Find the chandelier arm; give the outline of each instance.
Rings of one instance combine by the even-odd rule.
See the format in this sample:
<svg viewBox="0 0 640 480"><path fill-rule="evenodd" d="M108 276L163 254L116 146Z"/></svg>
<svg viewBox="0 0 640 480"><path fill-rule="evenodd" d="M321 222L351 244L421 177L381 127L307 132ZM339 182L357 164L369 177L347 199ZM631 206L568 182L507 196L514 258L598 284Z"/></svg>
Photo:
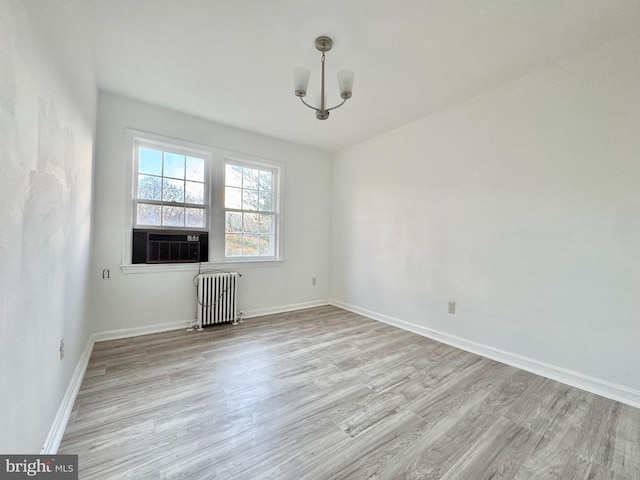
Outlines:
<svg viewBox="0 0 640 480"><path fill-rule="evenodd" d="M308 107L314 110L314 111L318 111L318 108L311 105L304 101L302 97L297 97L300 98L301 102Z"/></svg>
<svg viewBox="0 0 640 480"><path fill-rule="evenodd" d="M328 109L326 109L326 111L330 111L338 108L344 104L347 100L348 99L343 99L343 101L339 104L335 106Z"/></svg>

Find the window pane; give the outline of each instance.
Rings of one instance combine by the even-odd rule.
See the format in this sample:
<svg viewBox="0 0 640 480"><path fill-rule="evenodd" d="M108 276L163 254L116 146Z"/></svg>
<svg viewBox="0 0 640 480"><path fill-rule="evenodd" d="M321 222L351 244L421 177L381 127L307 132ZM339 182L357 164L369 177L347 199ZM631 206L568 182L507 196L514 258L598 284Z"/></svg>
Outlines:
<svg viewBox="0 0 640 480"><path fill-rule="evenodd" d="M230 186L238 187L242 187L242 167L235 165L226 164L225 173L225 185Z"/></svg>
<svg viewBox="0 0 640 480"><path fill-rule="evenodd" d="M259 233L259 214L244 213L243 216L243 233Z"/></svg>
<svg viewBox="0 0 640 480"><path fill-rule="evenodd" d="M152 176L146 175L138 175L138 189L137 198L142 199L157 200L161 200L162 188L162 182L161 177Z"/></svg>
<svg viewBox="0 0 640 480"><path fill-rule="evenodd" d="M255 169L247 168L243 168L243 188L248 189L252 189L257 190L258 188L259 171Z"/></svg>
<svg viewBox="0 0 640 480"><path fill-rule="evenodd" d="M268 192L263 191L259 191L259 209L262 211L271 211L273 210L272 201L272 194Z"/></svg>
<svg viewBox="0 0 640 480"><path fill-rule="evenodd" d="M205 182L204 169L204 159L192 157L186 157L186 179L199 182Z"/></svg>
<svg viewBox="0 0 640 480"><path fill-rule="evenodd" d="M164 154L164 176L169 177L183 179L185 178L185 156L166 152Z"/></svg>
<svg viewBox="0 0 640 480"><path fill-rule="evenodd" d="M161 225L161 207L158 205L152 205L140 203L137 206L137 225Z"/></svg>
<svg viewBox="0 0 640 480"><path fill-rule="evenodd" d="M163 181L163 200L166 201L180 202L184 202L184 182L180 180L166 179L166 177Z"/></svg>
<svg viewBox="0 0 640 480"><path fill-rule="evenodd" d="M276 217L277 199L274 190L277 181L276 174L270 170L226 164L225 169L225 209L241 210L242 212L226 212L225 223L225 248L226 256L256 257L261 256L275 256L276 242Z"/></svg>
<svg viewBox="0 0 640 480"><path fill-rule="evenodd" d="M166 226L184 226L184 214L185 208L180 206L170 206L164 205L162 208L162 224Z"/></svg>
<svg viewBox="0 0 640 480"><path fill-rule="evenodd" d="M259 247L259 256L274 256L275 246L274 236L269 235L267 236L260 236L259 239L260 240Z"/></svg>
<svg viewBox="0 0 640 480"><path fill-rule="evenodd" d="M185 184L185 200L187 203L204 204L204 183L199 183L187 181Z"/></svg>
<svg viewBox="0 0 640 480"><path fill-rule="evenodd" d="M225 232L230 233L242 233L242 214L238 212L226 212Z"/></svg>
<svg viewBox="0 0 640 480"><path fill-rule="evenodd" d="M242 256L242 234L227 234L225 237L225 255L229 257L232 256Z"/></svg>
<svg viewBox="0 0 640 480"><path fill-rule="evenodd" d="M205 208L185 208L185 225L190 227L194 227L201 228L205 227Z"/></svg>
<svg viewBox="0 0 640 480"><path fill-rule="evenodd" d="M242 240L243 240L242 245L242 256L258 256L258 249L259 239L258 235L248 235L244 234Z"/></svg>
<svg viewBox="0 0 640 480"><path fill-rule="evenodd" d="M225 207L233 209L242 209L242 204L241 200L242 196L242 190L238 188L230 187L225 187Z"/></svg>
<svg viewBox="0 0 640 480"><path fill-rule="evenodd" d="M162 176L162 151L139 147L138 168L138 172L148 174Z"/></svg>
<svg viewBox="0 0 640 480"><path fill-rule="evenodd" d="M259 177L259 181L260 189L263 190L272 191L273 180L273 173L271 172L264 171L260 171Z"/></svg>
<svg viewBox="0 0 640 480"><path fill-rule="evenodd" d="M259 233L264 234L275 234L274 227L274 215L260 215L260 222Z"/></svg>
<svg viewBox="0 0 640 480"><path fill-rule="evenodd" d="M259 198L257 190L243 190L243 197L242 208L248 210L258 210L259 204Z"/></svg>

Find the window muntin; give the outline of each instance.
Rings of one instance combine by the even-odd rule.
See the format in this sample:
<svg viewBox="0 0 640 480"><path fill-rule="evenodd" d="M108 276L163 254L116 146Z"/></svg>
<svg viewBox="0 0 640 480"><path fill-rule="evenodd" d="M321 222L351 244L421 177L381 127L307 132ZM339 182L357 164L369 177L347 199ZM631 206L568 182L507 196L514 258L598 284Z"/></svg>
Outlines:
<svg viewBox="0 0 640 480"><path fill-rule="evenodd" d="M227 161L225 165L224 187L225 195L225 258L229 259L248 258L275 258L277 254L277 226L278 222L277 201L277 169L234 161Z"/></svg>
<svg viewBox="0 0 640 480"><path fill-rule="evenodd" d="M206 155L183 151L166 146L137 143L136 148L135 196L134 201L134 226L191 229L206 229L208 222L206 167Z"/></svg>
<svg viewBox="0 0 640 480"><path fill-rule="evenodd" d="M169 235L191 235L200 238L201 251L208 251L202 262L211 265L231 264L240 262L247 266L282 261L282 206L285 165L280 162L233 152L214 147L132 129L126 129L127 149L130 153L127 164L126 222L130 227L125 231L122 252L122 268L124 273L145 273L153 271L172 271L189 267L180 264L150 265L133 260L136 231ZM257 188L250 175L245 175L244 183L228 185L236 188L236 208L225 208L225 171L227 163L264 172L257 177ZM204 227L182 226L184 216L189 217L188 207L196 209L199 216L204 208ZM184 189L185 205L175 202L182 194L172 196L171 180L179 180ZM187 157L204 160L204 182L200 181L202 174L199 169L191 170L187 165ZM185 157L185 169L184 177L175 173L174 157L169 154ZM226 256L225 242L227 235L235 234L240 237L230 237L229 247L234 239L239 240L240 249L235 251L230 248ZM153 225L138 224L138 203L148 210L142 212L152 216L142 220ZM163 207L175 207L183 211L165 213L164 220L178 219L173 227L170 221L163 224ZM200 203L200 190L185 182L202 183L204 201ZM226 213L240 213L230 217L227 226ZM141 147L152 151L140 155ZM145 180L146 177L160 177L162 182L157 179ZM268 182L269 177L272 183L270 193ZM256 194L258 199L258 207L255 211ZM190 204L194 196L198 203ZM151 182L145 188L144 181ZM230 199L234 191L230 190Z"/></svg>

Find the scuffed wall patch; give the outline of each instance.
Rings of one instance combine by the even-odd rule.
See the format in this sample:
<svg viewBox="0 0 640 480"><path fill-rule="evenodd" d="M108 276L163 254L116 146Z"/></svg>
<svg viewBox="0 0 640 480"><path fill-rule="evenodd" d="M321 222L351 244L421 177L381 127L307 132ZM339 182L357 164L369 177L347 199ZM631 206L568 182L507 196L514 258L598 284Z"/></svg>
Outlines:
<svg viewBox="0 0 640 480"><path fill-rule="evenodd" d="M0 0L0 205L0 363L4 366L0 370L0 452L11 453L40 451L74 370L74 363L86 342L88 329L85 311L88 294L88 281L91 223L93 144L96 102L94 77L82 43L72 35L57 39L56 21L38 12L41 1ZM65 1L47 0L47 8L60 19L67 13ZM59 357L60 339L64 339L66 354L62 361Z"/></svg>

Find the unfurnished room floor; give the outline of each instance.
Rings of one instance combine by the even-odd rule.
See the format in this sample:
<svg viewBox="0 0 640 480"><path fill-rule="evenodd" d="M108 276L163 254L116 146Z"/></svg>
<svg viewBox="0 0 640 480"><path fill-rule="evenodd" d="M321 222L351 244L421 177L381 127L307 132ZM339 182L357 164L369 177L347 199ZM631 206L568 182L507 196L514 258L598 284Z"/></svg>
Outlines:
<svg viewBox="0 0 640 480"><path fill-rule="evenodd" d="M396 479L640 479L640 410L419 336L337 308L328 306L246 320L237 326L225 325L198 332L177 331L96 343L58 454L79 454L80 479L328 479L357 478Z"/></svg>

